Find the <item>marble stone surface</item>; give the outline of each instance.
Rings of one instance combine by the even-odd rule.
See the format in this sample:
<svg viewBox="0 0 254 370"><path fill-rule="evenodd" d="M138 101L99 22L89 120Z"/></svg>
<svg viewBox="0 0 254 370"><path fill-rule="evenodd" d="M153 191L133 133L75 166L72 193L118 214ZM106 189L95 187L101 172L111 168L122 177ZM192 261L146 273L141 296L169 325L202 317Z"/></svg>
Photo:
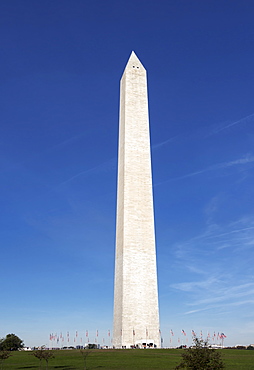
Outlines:
<svg viewBox="0 0 254 370"><path fill-rule="evenodd" d="M145 343L153 343L160 349L159 313L158 303L157 274L155 240L151 163L149 124L146 71L134 52L132 52L122 77L120 91L120 111L119 134L118 163L117 221L116 232L115 275L114 308L114 323L113 344L116 348L129 347L136 344Z"/></svg>

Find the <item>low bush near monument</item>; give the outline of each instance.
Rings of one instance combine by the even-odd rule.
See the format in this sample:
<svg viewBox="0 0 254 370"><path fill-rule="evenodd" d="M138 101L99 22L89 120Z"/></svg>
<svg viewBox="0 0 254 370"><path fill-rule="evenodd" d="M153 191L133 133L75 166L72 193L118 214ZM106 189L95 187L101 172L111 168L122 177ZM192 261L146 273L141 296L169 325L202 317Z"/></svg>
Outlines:
<svg viewBox="0 0 254 370"><path fill-rule="evenodd" d="M203 339L194 338L194 346L184 350L182 354L182 360L180 364L174 370L182 369L193 370L220 370L225 368L224 364L221 357L221 353L217 350L209 348L208 342L201 340Z"/></svg>
<svg viewBox="0 0 254 370"><path fill-rule="evenodd" d="M48 363L50 359L54 358L54 354L53 351L47 350L43 347L42 348L37 350L32 353L34 356L40 360L40 368L42 368L42 363L44 359L46 363L46 369L48 369Z"/></svg>
<svg viewBox="0 0 254 370"><path fill-rule="evenodd" d="M1 370L3 370L4 361L6 360L11 356L9 352L7 351L0 351L0 366Z"/></svg>

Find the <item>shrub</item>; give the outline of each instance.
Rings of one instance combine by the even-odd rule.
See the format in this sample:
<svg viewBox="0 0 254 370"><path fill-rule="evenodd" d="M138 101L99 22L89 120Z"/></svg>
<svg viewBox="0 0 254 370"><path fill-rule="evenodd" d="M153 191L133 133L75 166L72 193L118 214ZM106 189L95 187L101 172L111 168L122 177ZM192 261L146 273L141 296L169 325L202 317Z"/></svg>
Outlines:
<svg viewBox="0 0 254 370"><path fill-rule="evenodd" d="M207 341L203 341L202 339L194 338L194 346L184 350L182 354L182 360L180 364L174 370L182 369L193 370L217 370L224 369L224 364L218 351L209 347Z"/></svg>

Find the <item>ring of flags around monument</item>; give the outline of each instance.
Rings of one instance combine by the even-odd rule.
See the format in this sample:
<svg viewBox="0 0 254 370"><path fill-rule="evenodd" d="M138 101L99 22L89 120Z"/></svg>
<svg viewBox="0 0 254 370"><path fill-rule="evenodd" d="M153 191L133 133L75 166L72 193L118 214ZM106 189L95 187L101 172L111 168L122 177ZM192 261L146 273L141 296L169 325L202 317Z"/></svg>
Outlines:
<svg viewBox="0 0 254 370"><path fill-rule="evenodd" d="M97 330L90 335L91 341L89 338L89 331L85 329L85 332L81 332L81 334L79 334L77 330L72 335L68 330L65 335L61 332L59 333L61 334L55 333L50 333L49 338L51 347L60 347L83 346L90 343L97 344L99 344L99 334L99 330ZM100 344L103 345L111 346L112 342L110 330L106 331L108 332L103 331L103 336L104 337L100 338L101 342Z"/></svg>
<svg viewBox="0 0 254 370"><path fill-rule="evenodd" d="M68 330L65 335L63 332L57 333L50 333L49 338L51 348L57 347L84 346L90 343L99 344L102 346L112 347L112 342L111 333L110 329L102 331L102 335L99 335L99 330L97 329L94 331L90 331L90 338L89 336L89 332L88 330L78 333L78 331L74 331L72 335ZM219 341L223 346L224 339L228 337L222 332L215 332L211 333L209 330L204 336L202 329L199 336L195 330L191 330L190 334L191 338L190 344L193 339L197 337L207 341L211 344L215 344ZM180 344L187 345L189 341L188 334L183 328L181 332L170 329L169 334L168 332L170 347L179 346ZM161 330L158 331L161 337L161 344L164 341L162 335ZM147 328L146 331L145 336L149 338L149 332ZM135 330L133 327L132 332L135 338ZM121 335L123 334L121 329ZM165 334L164 339L166 336L166 332Z"/></svg>

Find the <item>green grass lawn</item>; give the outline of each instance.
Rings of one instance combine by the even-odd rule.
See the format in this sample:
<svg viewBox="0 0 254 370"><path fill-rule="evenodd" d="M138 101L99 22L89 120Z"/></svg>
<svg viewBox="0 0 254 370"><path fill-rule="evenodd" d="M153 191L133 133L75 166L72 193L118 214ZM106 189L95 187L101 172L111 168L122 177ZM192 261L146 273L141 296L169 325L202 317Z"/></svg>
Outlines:
<svg viewBox="0 0 254 370"><path fill-rule="evenodd" d="M99 369L104 370L134 370L173 369L180 362L182 350L168 349L162 349L160 350L92 350L87 358L87 370ZM254 350L219 350L226 365L226 370L254 370ZM84 362L79 350L60 350L54 352L55 358L50 360L48 369L78 370L84 369ZM19 369L40 369L40 361L33 356L31 352L12 352L12 356L4 361L3 370L12 369L14 370ZM44 361L41 368L46 370L46 365Z"/></svg>

